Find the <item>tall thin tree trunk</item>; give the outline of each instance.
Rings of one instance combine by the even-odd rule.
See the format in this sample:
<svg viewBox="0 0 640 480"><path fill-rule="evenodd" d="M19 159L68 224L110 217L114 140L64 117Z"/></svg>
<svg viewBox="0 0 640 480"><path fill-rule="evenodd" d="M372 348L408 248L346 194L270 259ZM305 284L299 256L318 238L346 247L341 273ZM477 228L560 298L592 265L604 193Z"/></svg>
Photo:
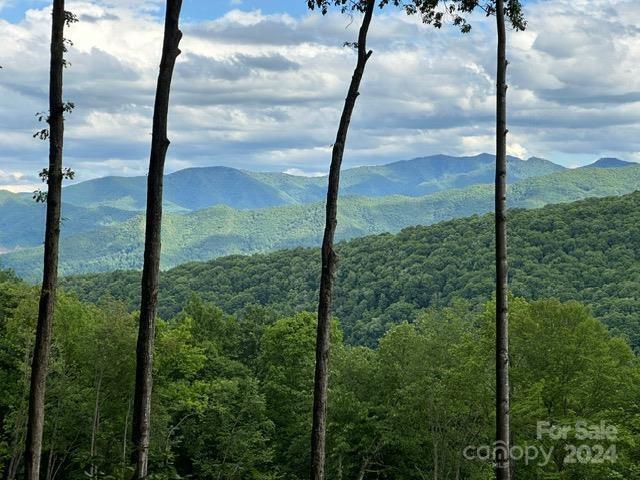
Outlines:
<svg viewBox="0 0 640 480"><path fill-rule="evenodd" d="M3 479L6 480L14 480L17 475L20 463L23 457L26 434L26 428L28 420L28 403L21 403L14 421L11 446L11 457ZM29 383L30 371L29 367L32 361L31 352L31 343L27 342L25 346L25 350L23 362L24 369L23 386L23 398L27 396L29 391Z"/></svg>
<svg viewBox="0 0 640 480"><path fill-rule="evenodd" d="M311 480L323 480L325 476L325 453L329 355L330 347L330 332L332 297L337 258L334 249L334 239L337 222L337 210L340 170L351 118L359 92L361 82L367 62L373 52L366 50L367 36L375 7L375 0L367 0L366 8L358 39L358 58L346 99L333 149L329 175L326 208L326 222L322 247L322 262L318 314L313 412L313 420L311 442Z"/></svg>
<svg viewBox="0 0 640 480"><path fill-rule="evenodd" d="M129 417L131 412L132 404L132 400L130 397L127 402L127 409L124 422L124 426L122 446L122 467L124 472L126 467L127 461L127 453L128 433Z"/></svg>
<svg viewBox="0 0 640 480"><path fill-rule="evenodd" d="M46 480L51 480L52 475L55 463L55 454L53 450L49 452L47 465L46 474L45 476Z"/></svg>
<svg viewBox="0 0 640 480"><path fill-rule="evenodd" d="M134 403L132 436L133 434L135 470L133 479L142 479L147 476L150 433L151 397L152 391L152 370L160 263L163 178L166 155L170 143L167 137L167 124L171 82L176 59L180 53L179 46L182 34L179 28L179 22L182 0L167 0L163 47L156 92L153 122L152 141L148 179L144 263L141 288L141 303L137 349L136 381Z"/></svg>
<svg viewBox="0 0 640 480"><path fill-rule="evenodd" d="M433 480L438 480L439 478L439 455L438 444L436 440L434 438L433 445L433 455L432 453L433 461Z"/></svg>
<svg viewBox="0 0 640 480"><path fill-rule="evenodd" d="M496 117L496 168L495 191L495 231L496 253L496 440L497 444L496 473L497 480L511 480L509 455L510 443L510 411L508 315L508 281L506 191L507 162L506 153L507 124L506 117L506 97L507 93L506 74L507 65L506 54L506 34L504 0L496 0L496 16L498 43L497 52L497 94Z"/></svg>
<svg viewBox="0 0 640 480"><path fill-rule="evenodd" d="M62 180L62 163L64 128L64 110L62 94L63 84L63 68L65 11L64 0L53 0L50 71L49 106L49 137L50 145L48 175L48 184L43 277L39 306L34 352L32 362L25 455L27 480L38 480L40 476L40 465L44 424L45 396L57 283L61 206Z"/></svg>
<svg viewBox="0 0 640 480"><path fill-rule="evenodd" d="M363 480L367 472L367 469L369 466L370 461L369 458L365 458L362 462L356 478L356 480Z"/></svg>
<svg viewBox="0 0 640 480"><path fill-rule="evenodd" d="M45 480L51 480L52 475L55 467L57 454L56 456L55 450L58 428L58 417L54 417L53 426L53 430L51 436L51 444L48 453L48 457L47 466L45 474ZM60 404L58 401L58 408Z"/></svg>
<svg viewBox="0 0 640 480"><path fill-rule="evenodd" d="M89 474L89 478L97 478L97 466L95 462L97 454L97 437L100 420L100 401L101 387L103 375L102 370L98 375L96 387L96 392L92 425L90 445L90 455L91 461Z"/></svg>

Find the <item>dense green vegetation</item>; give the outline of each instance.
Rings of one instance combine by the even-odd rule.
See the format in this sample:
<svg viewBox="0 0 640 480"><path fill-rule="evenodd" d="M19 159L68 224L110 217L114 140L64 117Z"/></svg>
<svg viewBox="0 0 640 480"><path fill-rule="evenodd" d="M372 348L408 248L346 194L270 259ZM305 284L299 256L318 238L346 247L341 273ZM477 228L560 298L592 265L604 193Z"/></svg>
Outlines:
<svg viewBox="0 0 640 480"><path fill-rule="evenodd" d="M288 247L320 245L323 225L324 206L320 203L303 205L294 205L254 210L236 210L222 205L184 215L166 214L163 224L163 268L169 268L193 260L207 260L225 255L259 253ZM429 225L446 219L493 211L493 185L477 185L458 190L449 190L422 197L408 197L396 196L380 198L347 197L340 200L337 237L344 239L385 232L394 232L411 225ZM577 169L521 181L511 186L509 196L510 206L535 209L549 203L569 202L584 198L624 194L635 190L640 183L640 167L603 169ZM83 273L141 268L143 255L144 217L138 216L118 225L67 237L61 247L61 273L65 275ZM40 246L0 257L0 264L12 268L22 277L34 281L38 279L42 253Z"/></svg>
<svg viewBox="0 0 640 480"><path fill-rule="evenodd" d="M617 332L627 334L635 348L640 347L640 298L637 293L640 276L640 252L636 247L640 242L640 192L616 198L591 199L570 204L549 206L535 210L514 210L510 217L510 281L513 294L527 298L557 298L563 301L578 300L588 305L596 316ZM340 260L334 310L341 322L348 342L372 344L392 325L412 316L421 308L447 305L457 296L477 303L493 293L493 220L491 214L450 221L427 227L408 228L396 235L382 235L352 240L339 245ZM175 315L193 291L232 314L249 304L271 305L282 315L315 308L320 259L318 250L299 248L265 255L227 257L204 263L190 263L165 272L161 277L160 312L166 318ZM83 299L95 301L107 294L125 301L132 308L138 308L139 272L129 271L73 277L63 281L65 288L77 292Z"/></svg>
<svg viewBox="0 0 640 480"><path fill-rule="evenodd" d="M271 309L247 305L232 317L192 296L178 307L178 313L162 322L157 333L151 471L155 479L197 478L204 480L284 479L293 480L307 478L316 316L302 312L284 316ZM395 479L437 478L483 480L493 477L490 462L463 458L466 446L491 445L493 434L493 307L477 308L455 301L451 307L397 315L398 323L382 336L376 349L343 344L340 326L335 323L328 435L328 478L358 478L361 471L370 472L366 478ZM513 299L511 317L514 444L555 449L550 463L518 462L518 478L529 480L548 478L567 480L639 479L637 444L640 440L640 365L625 340L614 337L578 303ZM128 479L129 431L133 387L136 317L112 299L93 306L61 294L56 312L42 467L50 479ZM5 273L0 273L0 461L6 479L20 478L29 365L38 291ZM567 453L565 440L537 439L536 427L539 420L572 427L579 420L595 426L601 422L618 430L615 441L572 441L577 445L616 447L615 462L562 464Z"/></svg>
<svg viewBox="0 0 640 480"><path fill-rule="evenodd" d="M166 176L164 198L167 208L174 211L192 211L220 204L240 209L253 209L281 205L307 203L322 200L326 194L326 178L297 176L273 172L262 173L239 170L227 167L208 167L182 170ZM383 196L396 194L418 196L447 189L491 182L493 173L492 167L495 157L487 153L471 157L455 157L437 155L383 165L345 169L342 176L341 189L344 195ZM146 195L146 177L107 177L81 183L65 188L65 201L80 206L109 206L123 209L144 210ZM510 174L513 181L560 171L565 168L543 159L534 158L524 161L510 156Z"/></svg>

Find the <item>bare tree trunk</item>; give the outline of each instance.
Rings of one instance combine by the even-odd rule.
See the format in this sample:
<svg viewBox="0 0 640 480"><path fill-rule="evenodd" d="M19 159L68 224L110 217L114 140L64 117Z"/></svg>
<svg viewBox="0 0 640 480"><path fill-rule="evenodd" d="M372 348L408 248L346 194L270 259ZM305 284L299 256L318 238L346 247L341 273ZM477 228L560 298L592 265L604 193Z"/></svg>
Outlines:
<svg viewBox="0 0 640 480"><path fill-rule="evenodd" d="M64 110L62 94L63 82L63 68L65 11L64 0L53 0L50 71L49 132L50 148L48 174L48 187L43 274L30 385L28 418L25 453L26 471L26 480L38 480L40 475L40 464L44 424L45 396L57 282L61 207L62 163L64 128Z"/></svg>
<svg viewBox="0 0 640 480"><path fill-rule="evenodd" d="M439 457L438 444L436 440L434 438L433 443L433 455L432 453L433 461L433 480L438 480L439 478Z"/></svg>
<svg viewBox="0 0 640 480"><path fill-rule="evenodd" d="M159 71L154 110L152 140L148 178L144 263L141 288L141 303L137 349L136 384L135 389L132 436L133 434L135 470L133 479L142 479L147 476L150 433L150 424L152 381L152 368L160 265L163 176L167 150L170 143L167 137L167 124L171 82L176 59L180 53L179 46L182 34L179 28L179 17L183 0L167 0L162 58Z"/></svg>
<svg viewBox="0 0 640 480"><path fill-rule="evenodd" d="M11 449L12 453L10 459L7 469L3 478L6 480L15 480L21 462L23 457L26 434L26 427L28 419L28 404L21 401L14 423L12 436ZM23 363L24 367L23 387L23 398L28 396L30 371L29 366L32 360L31 353L31 344L29 341L25 347L25 351Z"/></svg>
<svg viewBox="0 0 640 480"><path fill-rule="evenodd" d="M27 421L27 418L24 411L24 406L21 407L22 412L18 415L14 424L14 430L12 435L11 452L11 456L3 478L7 480L15 480L24 452L23 447L25 440L25 429Z"/></svg>
<svg viewBox="0 0 640 480"><path fill-rule="evenodd" d="M90 455L91 461L89 474L89 478L97 478L97 467L95 463L95 459L97 454L97 435L100 422L100 397L103 372L101 371L98 376L96 387L96 395L95 400L90 445Z"/></svg>
<svg viewBox="0 0 640 480"><path fill-rule="evenodd" d="M457 458L456 456L455 473L455 480L460 480L461 476L461 468L459 455Z"/></svg>
<svg viewBox="0 0 640 480"><path fill-rule="evenodd" d="M45 480L51 480L55 462L55 454L52 449L49 453L48 458L46 474L45 478L47 479Z"/></svg>
<svg viewBox="0 0 640 480"><path fill-rule="evenodd" d="M122 447L122 462L123 472L126 467L127 459L127 446L128 432L129 418L131 411L132 404L132 400L130 397L127 402L127 409L124 422L124 427Z"/></svg>
<svg viewBox="0 0 640 480"><path fill-rule="evenodd" d="M366 49L367 36L375 7L375 0L367 0L366 8L358 39L358 58L346 99L333 149L329 175L326 208L326 222L322 248L322 267L319 298L313 411L313 420L311 442L311 480L323 480L325 476L325 454L329 354L332 295L337 259L333 246L337 220L337 208L340 170L350 122L359 91L366 64L372 53Z"/></svg>
<svg viewBox="0 0 640 480"><path fill-rule="evenodd" d="M24 450L22 448L25 438L25 433L23 429L26 423L26 417L22 422L21 420L20 432L14 432L14 441L11 458L7 468L6 475L6 480L15 480L17 476L19 467L21 462ZM19 445L14 442L19 441Z"/></svg>
<svg viewBox="0 0 640 480"><path fill-rule="evenodd" d="M8 466L6 476L6 480L15 480L17 474L20 461L22 457L22 453L18 454L14 453L11 457L10 462Z"/></svg>
<svg viewBox="0 0 640 480"><path fill-rule="evenodd" d="M55 449L58 429L58 417L54 417L53 430L51 436L51 443L48 454L47 466L45 474L45 480L51 480L51 479L55 465L56 459ZM59 401L58 406L59 408Z"/></svg>
<svg viewBox="0 0 640 480"><path fill-rule="evenodd" d="M506 151L507 124L506 117L506 96L507 92L506 77L507 62L506 57L506 34L504 0L496 0L496 15L498 42L497 55L497 95L496 118L496 168L495 191L495 230L496 252L496 440L497 444L496 473L497 480L511 480L509 455L510 443L510 412L508 316L508 269L507 246L506 189L507 164Z"/></svg>
<svg viewBox="0 0 640 480"><path fill-rule="evenodd" d="M367 472L367 469L369 466L370 461L369 458L364 458L357 475L356 480L363 480Z"/></svg>

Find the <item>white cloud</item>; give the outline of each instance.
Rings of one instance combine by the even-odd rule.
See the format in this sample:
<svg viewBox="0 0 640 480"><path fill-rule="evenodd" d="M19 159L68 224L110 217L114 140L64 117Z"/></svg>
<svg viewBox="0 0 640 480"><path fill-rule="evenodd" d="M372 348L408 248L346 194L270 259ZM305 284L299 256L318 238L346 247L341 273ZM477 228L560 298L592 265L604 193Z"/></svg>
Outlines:
<svg viewBox="0 0 640 480"><path fill-rule="evenodd" d="M6 184L2 183L4 184L0 184L0 190L5 190L14 193L22 193L33 192L39 188L39 184Z"/></svg>
<svg viewBox="0 0 640 480"><path fill-rule="evenodd" d="M29 179L23 172L17 171L10 171L0 170L0 189L10 191L15 193L22 192L31 192L38 188L38 184L31 181Z"/></svg>
<svg viewBox="0 0 640 480"><path fill-rule="evenodd" d="M185 23L182 55L178 60L173 84L168 169L218 164L261 170L317 172L326 171L337 124L355 59L353 52L341 44L356 38L358 22L336 15L311 14L302 18L235 9L215 21ZM510 34L509 151L514 154L542 156L584 164L604 155L640 159L640 78L635 71L640 52L640 13L634 0L559 0L555 2L537 2L527 7L528 31ZM350 131L345 166L373 163L436 153L469 154L494 150L494 23L477 15L472 32L464 37L451 27L436 31L397 11L376 16L369 40L374 52L367 69ZM72 66L65 71L65 97L78 105L67 121L66 162L77 170L79 179L108 174L132 174L146 171L153 101L163 27L155 11L160 3L146 0L73 1L67 6L82 18L66 34L75 42L68 55ZM0 20L0 35L8 40L0 56L0 154L2 168L27 172L25 181L34 182L37 171L46 165L47 145L30 137L38 127L33 115L47 106L49 9L31 10L19 24ZM0 178L0 185L17 183Z"/></svg>
<svg viewBox="0 0 640 480"><path fill-rule="evenodd" d="M283 173L294 176L311 177L321 177L326 175L326 172L308 172L298 168L292 168L285 170Z"/></svg>

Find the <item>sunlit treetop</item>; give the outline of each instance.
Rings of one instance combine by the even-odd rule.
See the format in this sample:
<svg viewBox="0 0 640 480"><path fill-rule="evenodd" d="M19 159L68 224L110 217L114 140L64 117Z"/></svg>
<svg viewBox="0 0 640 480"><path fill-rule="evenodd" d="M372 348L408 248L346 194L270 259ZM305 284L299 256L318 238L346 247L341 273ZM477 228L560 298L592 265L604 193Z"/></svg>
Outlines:
<svg viewBox="0 0 640 480"><path fill-rule="evenodd" d="M390 5L403 8L408 15L420 15L424 23L432 25L437 28L441 28L448 19L464 33L470 32L471 26L465 16L478 9L483 11L488 16L494 15L496 10L496 0L376 0L380 9ZM307 0L308 7L312 10L318 9L325 15L332 6L339 8L341 12L355 11L364 12L371 0ZM516 30L524 30L526 25L520 0L505 0L505 13L512 26Z"/></svg>

